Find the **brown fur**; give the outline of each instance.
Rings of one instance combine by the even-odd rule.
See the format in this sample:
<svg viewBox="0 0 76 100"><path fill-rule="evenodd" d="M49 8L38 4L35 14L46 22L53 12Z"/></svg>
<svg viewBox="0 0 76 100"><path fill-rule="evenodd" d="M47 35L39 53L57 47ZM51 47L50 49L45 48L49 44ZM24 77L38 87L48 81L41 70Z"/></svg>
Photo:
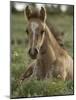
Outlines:
<svg viewBox="0 0 76 100"><path fill-rule="evenodd" d="M32 18L27 20L29 20L29 26L31 22L31 21L35 21L39 24L40 28L39 26L40 29L39 30L43 29L41 28L45 28L45 34L41 37L43 38L39 38L42 39L38 41L41 41L39 42L36 40L35 42L37 43L38 42L39 47L40 45L40 50L38 54L37 58L34 63L32 63L26 71L21 77L22 81L23 80L31 75L37 76L35 77L38 79L42 79L51 78L51 80L53 76L54 77L59 78L63 80L69 79L73 79L73 61L71 57L71 55L70 57L66 50L63 49L58 43L52 32L54 31L50 31L50 30L46 24L45 21L46 17L44 16L46 16L44 8L43 8L40 10L44 13L41 13L43 17L44 14L43 20L38 18ZM28 14L26 14L27 18L28 18ZM44 26L46 27L41 27ZM30 26L29 27L30 29ZM31 41L31 38L30 39Z"/></svg>

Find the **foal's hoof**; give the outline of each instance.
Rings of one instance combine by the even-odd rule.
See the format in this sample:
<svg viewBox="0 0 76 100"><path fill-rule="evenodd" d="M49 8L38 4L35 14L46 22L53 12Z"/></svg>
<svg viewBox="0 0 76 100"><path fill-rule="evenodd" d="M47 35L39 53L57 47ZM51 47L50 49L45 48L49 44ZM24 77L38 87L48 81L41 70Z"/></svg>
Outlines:
<svg viewBox="0 0 76 100"><path fill-rule="evenodd" d="M20 80L19 83L21 85L23 81L24 80Z"/></svg>
<svg viewBox="0 0 76 100"><path fill-rule="evenodd" d="M56 77L59 79L61 79L61 75L60 74Z"/></svg>
<svg viewBox="0 0 76 100"><path fill-rule="evenodd" d="M24 81L24 77L20 77L19 84L20 84Z"/></svg>

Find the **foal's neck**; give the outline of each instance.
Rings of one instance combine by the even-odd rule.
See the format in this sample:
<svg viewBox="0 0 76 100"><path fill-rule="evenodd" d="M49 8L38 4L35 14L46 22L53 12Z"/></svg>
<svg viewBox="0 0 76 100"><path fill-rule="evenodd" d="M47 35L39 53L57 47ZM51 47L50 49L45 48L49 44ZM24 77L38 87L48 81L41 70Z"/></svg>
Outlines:
<svg viewBox="0 0 76 100"><path fill-rule="evenodd" d="M53 50L56 56L60 55L60 54L62 51L62 49L55 38L53 34L46 24L45 23L46 29L46 36L50 45L50 46ZM60 51L61 51L61 52L60 53Z"/></svg>
<svg viewBox="0 0 76 100"><path fill-rule="evenodd" d="M50 30L47 26L47 25L44 26L46 27L45 30L46 28L45 32L45 36L43 44L41 48L40 53L41 59L48 61L47 60L49 61L50 59L50 63L51 63L56 60L56 59L60 54L61 50L62 52L61 48L53 35Z"/></svg>

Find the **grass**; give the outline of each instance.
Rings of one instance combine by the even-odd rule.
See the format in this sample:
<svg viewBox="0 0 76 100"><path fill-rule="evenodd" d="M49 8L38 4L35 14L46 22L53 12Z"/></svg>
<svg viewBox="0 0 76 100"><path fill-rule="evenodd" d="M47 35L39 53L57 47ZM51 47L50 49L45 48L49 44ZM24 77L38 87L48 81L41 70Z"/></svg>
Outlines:
<svg viewBox="0 0 76 100"><path fill-rule="evenodd" d="M26 69L31 61L32 61L28 55L28 42L27 38L28 38L25 32L25 30L27 26L27 22L23 15L21 14L12 14L11 23L11 40L15 42L11 44L11 96L12 98L17 97L26 97L41 96L45 96L62 95L73 94L73 82L69 81L65 81L65 82L63 81L54 79L53 81L49 80L40 81L34 80L30 80L24 81L19 87L18 84L20 76L25 69L26 71ZM73 16L71 15L66 15L63 14L59 15L50 15L49 14L48 19L51 23L55 24L56 28L65 33L64 40L65 46L67 49L70 55L73 57ZM17 41L22 41L20 42Z"/></svg>
<svg viewBox="0 0 76 100"><path fill-rule="evenodd" d="M70 81L65 81L67 82L56 80L51 81L47 80L42 80L44 81L40 80L42 81L35 80L31 80L29 81L25 81L20 85L22 86L19 86L15 92L14 91L13 98L18 97L31 97L46 96L53 96L62 95L66 95L73 94L73 86L72 88L73 83Z"/></svg>

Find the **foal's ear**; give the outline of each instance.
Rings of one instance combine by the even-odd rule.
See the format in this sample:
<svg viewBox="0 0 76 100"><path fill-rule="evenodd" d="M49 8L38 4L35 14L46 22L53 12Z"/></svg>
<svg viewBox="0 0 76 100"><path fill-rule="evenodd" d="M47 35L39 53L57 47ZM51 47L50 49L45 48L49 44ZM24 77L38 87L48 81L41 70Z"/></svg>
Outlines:
<svg viewBox="0 0 76 100"><path fill-rule="evenodd" d="M40 14L40 19L43 21L47 20L46 19L46 11L44 7L41 7Z"/></svg>
<svg viewBox="0 0 76 100"><path fill-rule="evenodd" d="M25 10L24 8L24 15L26 15L27 19L29 19L31 15L32 12L30 7L29 6L26 6Z"/></svg>

